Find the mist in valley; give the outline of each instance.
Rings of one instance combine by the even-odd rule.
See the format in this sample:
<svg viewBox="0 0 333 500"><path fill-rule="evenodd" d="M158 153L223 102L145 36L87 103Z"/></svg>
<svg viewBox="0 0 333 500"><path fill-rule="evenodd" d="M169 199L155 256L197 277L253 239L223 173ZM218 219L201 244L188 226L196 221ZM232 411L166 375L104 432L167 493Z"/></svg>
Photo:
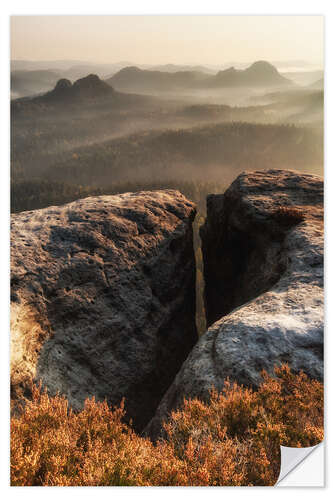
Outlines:
<svg viewBox="0 0 333 500"><path fill-rule="evenodd" d="M129 67L122 68L113 76L105 80L94 74L86 75L73 82L66 77L70 68L73 73L76 66L54 70L33 69L34 63L14 72L27 73L27 80L31 82L31 74L41 85L45 85L45 70L58 78L49 91L11 100L11 170L13 199L11 208L15 211L39 207L37 201L17 201L16 190L21 191L25 182L34 182L38 185L43 181L63 183L70 186L81 186L86 190L111 189L114 184L152 181L213 181L228 184L242 171L247 169L288 168L322 174L323 152L323 82L318 81L318 72L309 71L315 81L302 86L280 74L276 67L265 61L258 61L242 69L229 68L215 72L203 72L204 66L199 70L164 71ZM50 193L49 205L62 200L53 200ZM79 69L88 70L87 65L79 64Z"/></svg>

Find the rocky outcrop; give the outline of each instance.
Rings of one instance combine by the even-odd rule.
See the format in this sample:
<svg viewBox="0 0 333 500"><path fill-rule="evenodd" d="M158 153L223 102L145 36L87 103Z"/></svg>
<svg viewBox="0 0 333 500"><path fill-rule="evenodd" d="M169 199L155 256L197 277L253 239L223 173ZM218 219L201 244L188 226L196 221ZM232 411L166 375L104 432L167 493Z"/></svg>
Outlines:
<svg viewBox="0 0 333 500"><path fill-rule="evenodd" d="M70 80L66 79L60 79L57 83L53 90L38 98L41 101L61 101L65 100L65 102L76 100L82 101L82 99L92 99L94 100L102 98L113 98L115 95L114 89L96 75L91 74L83 78L77 80L72 84Z"/></svg>
<svg viewBox="0 0 333 500"><path fill-rule="evenodd" d="M162 401L155 416L145 431L154 438L160 433L162 422L171 410L180 406L184 397L197 397L206 400L212 387L221 390L227 377L247 386L257 387L260 382L260 374L263 369L272 374L274 365L285 362L295 371L302 370L310 376L320 380L323 376L323 321L324 317L323 292L323 180L316 176L281 170L244 172L233 183L224 195L211 195L207 201L207 218L201 232L206 289L205 294L208 329L191 352Z"/></svg>
<svg viewBox="0 0 333 500"><path fill-rule="evenodd" d="M67 205L20 213L12 216L11 243L11 373L12 397L14 401L30 396L30 380L41 381L51 394L58 392L67 396L71 408L81 409L85 398L93 396L117 405L124 396L128 419L132 418L136 430L142 429L152 416L163 394L169 386L197 339L195 323L195 268L192 235L192 223L195 213L194 205L178 192L169 190L96 197L76 201Z"/></svg>

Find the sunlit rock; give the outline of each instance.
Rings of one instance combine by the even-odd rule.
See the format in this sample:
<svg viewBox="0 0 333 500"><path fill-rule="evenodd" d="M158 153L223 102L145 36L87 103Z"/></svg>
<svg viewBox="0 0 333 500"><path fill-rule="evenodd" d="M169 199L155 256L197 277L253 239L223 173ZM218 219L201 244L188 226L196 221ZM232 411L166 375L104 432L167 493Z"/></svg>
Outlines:
<svg viewBox="0 0 333 500"><path fill-rule="evenodd" d="M204 262L206 311L209 328L191 352L162 401L154 418L146 429L147 433L155 438L161 431L161 424L171 410L181 406L184 397L198 397L206 400L212 387L221 390L227 377L242 384L256 388L260 382L262 369L272 373L275 365L286 362L295 371L302 370L312 378L323 380L323 336L324 314L323 271L323 182L320 177L283 170L244 172L232 184L224 195L211 195L207 202L207 219L201 230L203 256Z"/></svg>
<svg viewBox="0 0 333 500"><path fill-rule="evenodd" d="M169 386L197 339L195 320L195 270L192 231L192 223L195 213L194 204L176 191L169 190L87 198L64 205L12 215L11 244L11 300L12 304L11 325L12 354L11 359L12 398L14 402L30 396L30 382L40 380L51 394L64 393L73 409L81 409L85 398L92 397L118 405L124 397L128 420L132 417L135 428L139 430L151 419L162 396Z"/></svg>

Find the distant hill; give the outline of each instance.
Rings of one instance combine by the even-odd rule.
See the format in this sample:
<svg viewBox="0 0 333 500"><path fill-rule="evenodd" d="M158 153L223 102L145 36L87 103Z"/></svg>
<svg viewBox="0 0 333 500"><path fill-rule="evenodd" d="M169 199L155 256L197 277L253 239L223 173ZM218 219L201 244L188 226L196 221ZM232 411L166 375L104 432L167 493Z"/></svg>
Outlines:
<svg viewBox="0 0 333 500"><path fill-rule="evenodd" d="M86 64L86 62L77 60L42 60L38 61L26 60L19 60L11 59L11 71L24 70L28 71L41 70L45 70L57 68L59 70L65 70L69 68L74 65L81 64Z"/></svg>
<svg viewBox="0 0 333 500"><path fill-rule="evenodd" d="M144 70L134 66L124 68L106 81L115 88L119 90L136 91L169 91L182 89L238 87L278 87L292 85L292 82L281 75L274 66L265 61L257 61L247 68L243 70L238 70L233 67L220 71L215 75L210 75L201 71L177 71L175 72Z"/></svg>
<svg viewBox="0 0 333 500"><path fill-rule="evenodd" d="M51 61L29 61L11 60L11 99L31 96L49 91L53 88L58 80L62 78L68 79L72 81L82 78L90 74L96 74L102 79L112 76L122 68L131 64L126 61L122 61L115 63L107 63L103 64L80 61L65 61L61 60Z"/></svg>
<svg viewBox="0 0 333 500"><path fill-rule="evenodd" d="M212 82L212 86L222 86L220 87L237 86L252 87L279 86L292 85L292 82L281 75L273 65L265 61L257 61L247 68L243 70L237 70L233 67L227 69L219 72L217 74Z"/></svg>
<svg viewBox="0 0 333 500"><path fill-rule="evenodd" d="M257 96L254 102L265 104L264 108L271 111L272 115L278 117L278 122L293 123L310 123L322 126L323 122L324 102L324 95L323 90L318 90L314 88L306 87L296 87L296 89L288 89L283 91L268 93L262 96Z"/></svg>
<svg viewBox="0 0 333 500"><path fill-rule="evenodd" d="M132 90L136 91L151 90L158 90L167 91L187 88L191 88L209 78L209 75L205 73L197 71L180 71L174 72L160 71L144 70L134 66L124 68L106 81L109 84L120 90Z"/></svg>
<svg viewBox="0 0 333 500"><path fill-rule="evenodd" d="M322 78L309 85L308 88L315 90L323 90L324 88L324 78Z"/></svg>
<svg viewBox="0 0 333 500"><path fill-rule="evenodd" d="M124 67L131 65L131 63L125 61L121 61L117 63L95 64L90 63L82 64L76 64L72 66L65 71L62 76L71 80L75 80L83 77L88 74L97 74L100 78L105 79L113 75L117 72Z"/></svg>
<svg viewBox="0 0 333 500"><path fill-rule="evenodd" d="M169 64L166 64L162 65L157 65L149 67L144 67L140 66L141 69L147 69L151 71L157 71L168 72L172 73L184 71L197 72L201 72L209 74L215 74L217 70L214 70L205 66L199 65L181 65Z"/></svg>
<svg viewBox="0 0 333 500"><path fill-rule="evenodd" d="M11 94L12 98L16 98L46 92L52 88L61 77L61 73L51 70L35 70L31 71L21 70L12 71L11 76Z"/></svg>
<svg viewBox="0 0 333 500"><path fill-rule="evenodd" d="M58 81L52 90L44 94L34 97L18 99L12 101L12 112L31 111L43 111L47 106L63 108L70 108L79 105L89 106L90 104L94 105L100 101L111 100L116 100L117 94L112 87L102 80L96 75L91 74L83 78L77 80L73 83L69 80L63 78Z"/></svg>
<svg viewBox="0 0 333 500"><path fill-rule="evenodd" d="M283 72L282 75L288 79L289 79L298 85L307 86L308 86L317 81L323 78L324 72L321 70L310 71L312 70L308 71L299 71Z"/></svg>
<svg viewBox="0 0 333 500"><path fill-rule="evenodd" d="M102 80L97 75L91 74L83 78L76 80L73 84L67 79L60 79L53 90L42 97L45 101L46 100L82 99L97 99L101 97L108 97L114 95L114 91L112 87Z"/></svg>
<svg viewBox="0 0 333 500"><path fill-rule="evenodd" d="M21 165L21 160L16 162L19 156L25 165L29 162L36 164L36 157L44 156L40 163L46 164L46 157L55 152L59 153L74 145L101 140L138 130L154 128L163 126L166 115L169 119L169 123L174 122L174 114L172 110L179 109L179 102L175 103L145 95L129 94L116 91L96 75L90 75L73 83L66 79L60 79L51 91L39 96L15 99L11 101L11 132L12 142L13 164Z"/></svg>
<svg viewBox="0 0 333 500"><path fill-rule="evenodd" d="M125 61L109 64L95 64L76 61L17 61L13 60L11 64L12 71L11 76L11 97L16 98L32 96L51 90L59 79L78 80L89 74L96 74L116 89L123 91L148 93L157 91L172 92L179 90L212 88L269 86L275 87L284 86L290 82L279 73L274 66L264 61L259 61L244 69L227 68L217 73L213 69L200 65L195 66L170 64L155 66L130 66Z"/></svg>
<svg viewBox="0 0 333 500"><path fill-rule="evenodd" d="M75 80L91 73L96 74L102 78L106 78L114 74L124 67L132 65L133 63L126 61L121 61L114 63L95 63L87 61L71 60L29 61L30 60L11 60L11 72L22 71L31 71L50 70L59 74L59 78L67 78L71 80Z"/></svg>

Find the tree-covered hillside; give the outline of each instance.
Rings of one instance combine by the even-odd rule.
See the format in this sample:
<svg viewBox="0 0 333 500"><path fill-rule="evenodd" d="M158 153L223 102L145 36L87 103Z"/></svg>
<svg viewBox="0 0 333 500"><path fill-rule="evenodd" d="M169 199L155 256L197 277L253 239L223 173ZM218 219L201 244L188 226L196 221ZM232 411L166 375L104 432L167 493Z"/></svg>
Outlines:
<svg viewBox="0 0 333 500"><path fill-rule="evenodd" d="M281 125L265 125L245 123L228 123L188 129L144 132L75 149L49 157L45 163L41 157L27 169L18 159L13 165L13 173L14 183L19 178L41 176L46 179L97 187L113 184L115 182L130 182L140 180L178 179L184 181L192 179L208 179L229 182L240 172L247 169L287 168L313 171L318 174L323 163L322 135L310 128Z"/></svg>

